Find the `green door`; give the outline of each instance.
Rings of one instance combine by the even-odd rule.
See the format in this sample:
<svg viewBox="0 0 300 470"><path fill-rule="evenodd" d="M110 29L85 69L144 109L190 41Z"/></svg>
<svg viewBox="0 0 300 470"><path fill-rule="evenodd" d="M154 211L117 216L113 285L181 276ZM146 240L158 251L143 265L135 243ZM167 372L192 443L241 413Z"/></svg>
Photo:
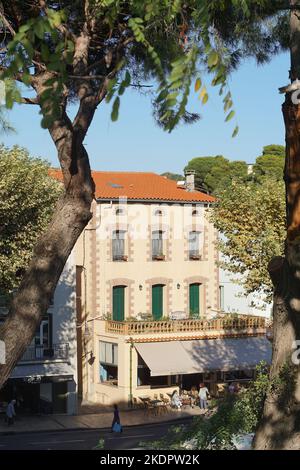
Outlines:
<svg viewBox="0 0 300 470"><path fill-rule="evenodd" d="M125 318L124 311L124 304L125 290L125 286L116 286L114 287L113 288L113 320L118 321L124 321L124 316Z"/></svg>
<svg viewBox="0 0 300 470"><path fill-rule="evenodd" d="M163 285L159 284L157 285L153 285L152 288L152 313L153 317L155 320L159 320L163 315Z"/></svg>
<svg viewBox="0 0 300 470"><path fill-rule="evenodd" d="M200 315L200 284L190 284L189 289L189 298L190 316L197 317L201 316Z"/></svg>

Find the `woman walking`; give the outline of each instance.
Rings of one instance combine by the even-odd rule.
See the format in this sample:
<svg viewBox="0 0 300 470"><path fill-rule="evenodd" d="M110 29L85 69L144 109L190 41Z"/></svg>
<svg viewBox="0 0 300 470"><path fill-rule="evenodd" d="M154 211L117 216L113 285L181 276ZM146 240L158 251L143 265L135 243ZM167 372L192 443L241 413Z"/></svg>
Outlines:
<svg viewBox="0 0 300 470"><path fill-rule="evenodd" d="M112 423L111 428L111 432L122 432L122 427L120 423L120 419L118 407L115 403L114 408L114 414Z"/></svg>

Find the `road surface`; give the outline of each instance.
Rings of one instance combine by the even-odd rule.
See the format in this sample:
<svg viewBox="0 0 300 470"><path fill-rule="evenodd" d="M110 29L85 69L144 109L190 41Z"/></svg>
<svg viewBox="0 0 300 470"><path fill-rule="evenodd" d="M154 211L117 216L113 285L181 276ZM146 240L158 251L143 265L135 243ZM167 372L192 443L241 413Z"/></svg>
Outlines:
<svg viewBox="0 0 300 470"><path fill-rule="evenodd" d="M105 449L110 450L137 449L141 441L148 441L155 440L165 435L172 425L188 423L192 418L187 418L174 422L140 426L125 427L122 434L118 434L110 433L110 429L92 430L70 430L50 432L41 432L16 434L0 435L0 452L3 450L70 450L74 449L79 450L90 450L97 445L100 438L105 438Z"/></svg>

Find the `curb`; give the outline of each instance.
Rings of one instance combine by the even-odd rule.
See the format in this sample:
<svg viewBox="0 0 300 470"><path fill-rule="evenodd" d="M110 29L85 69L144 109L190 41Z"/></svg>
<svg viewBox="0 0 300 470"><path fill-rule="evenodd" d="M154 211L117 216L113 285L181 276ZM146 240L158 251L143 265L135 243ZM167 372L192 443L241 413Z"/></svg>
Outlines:
<svg viewBox="0 0 300 470"><path fill-rule="evenodd" d="M110 431L110 427L99 428L99 427L94 428L92 427L89 428L85 427L81 428L80 426L75 428L70 428L48 429L43 430L11 431L0 431L0 436L6 436L4 437L10 436L27 434L48 433L66 432L83 431ZM124 429L142 426L149 426L157 424L164 424L171 423L169 424L175 423L179 421L191 420L194 416L189 417L179 417L172 420L163 421L150 423L149 422L145 423L126 425L122 426Z"/></svg>

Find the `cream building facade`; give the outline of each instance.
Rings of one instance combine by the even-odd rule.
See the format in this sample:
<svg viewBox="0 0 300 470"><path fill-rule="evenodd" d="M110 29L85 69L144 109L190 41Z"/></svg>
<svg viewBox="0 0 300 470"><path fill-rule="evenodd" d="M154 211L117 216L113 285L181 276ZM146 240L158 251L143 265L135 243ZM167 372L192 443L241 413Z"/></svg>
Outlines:
<svg viewBox="0 0 300 470"><path fill-rule="evenodd" d="M154 397L170 393L180 387L190 387L193 382L197 386L200 380L217 381L216 372L211 372L209 366L200 365L194 353L199 345L199 356L206 354L200 350L203 346L210 347L212 343L202 342L238 334L264 335L263 319L246 319L242 325L229 325L216 318L220 308L218 254L215 244L217 234L208 217L209 207L215 200L210 196L193 190L193 175L188 176L187 181L178 183L152 173L121 173L93 172L96 185L96 200L93 205L93 218L75 246L78 347L78 372L79 394L83 401L110 405L116 402L125 406L134 404L146 397Z"/></svg>

